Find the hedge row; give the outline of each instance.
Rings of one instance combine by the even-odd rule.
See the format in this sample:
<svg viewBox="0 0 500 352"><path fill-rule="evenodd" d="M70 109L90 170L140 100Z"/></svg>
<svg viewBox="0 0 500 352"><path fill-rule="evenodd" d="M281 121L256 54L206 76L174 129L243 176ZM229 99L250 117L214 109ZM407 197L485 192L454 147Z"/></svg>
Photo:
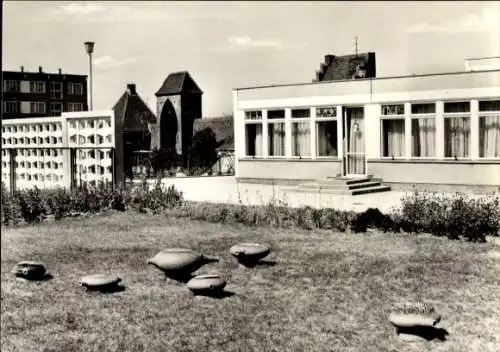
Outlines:
<svg viewBox="0 0 500 352"><path fill-rule="evenodd" d="M362 213L343 211L328 208L320 209L309 207L292 208L282 201L271 201L259 206L250 206L239 204L225 204L185 202L181 193L172 186L165 188L158 183L152 188L145 183L136 187L128 186L115 190L106 187L92 189L83 187L71 192L65 189L45 190L36 189L17 192L14 196L8 195L2 183L2 224L9 225L18 223L23 220L28 223L39 222L51 215L58 219L77 213L94 213L109 209L121 211L134 210L139 212L164 213L171 216L184 217L212 222L239 223L249 226L269 226L281 228L324 229L336 231L366 232L368 228L375 228L384 232L429 233L454 239L464 238L471 241L485 241L486 236L498 236L500 228L500 198L496 195L489 195L474 199L459 193L453 196L416 192L404 196L401 200L401 206L392 210L387 214L383 214L377 209L369 209Z"/></svg>

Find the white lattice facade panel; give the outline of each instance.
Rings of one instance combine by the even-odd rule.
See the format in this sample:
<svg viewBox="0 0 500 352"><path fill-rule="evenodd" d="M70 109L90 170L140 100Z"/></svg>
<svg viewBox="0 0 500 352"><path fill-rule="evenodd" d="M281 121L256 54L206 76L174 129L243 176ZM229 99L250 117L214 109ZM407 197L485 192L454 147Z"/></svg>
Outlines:
<svg viewBox="0 0 500 352"><path fill-rule="evenodd" d="M60 118L52 118L46 119L40 118L38 122L26 121L10 123L4 120L2 130L2 179L8 187L9 183L10 171L12 166L8 152L3 148L16 148L15 167L15 182L18 189L38 187L39 188L47 188L64 186L67 175L64 174L63 163L63 157L64 153L62 149L54 149L63 147L63 124ZM44 147L48 149L37 149Z"/></svg>
<svg viewBox="0 0 500 352"><path fill-rule="evenodd" d="M114 133L113 122L110 116L102 116L104 117L81 118L75 118L68 121L68 132L69 142L68 147L77 147L76 164L76 184L79 185L85 183L94 186L100 183L112 182L113 173L112 156L112 149L114 145ZM100 149L92 149L96 147Z"/></svg>
<svg viewBox="0 0 500 352"><path fill-rule="evenodd" d="M76 185L87 182L91 185L95 185L100 182L113 182L112 152L115 145L114 130L114 115L112 111L100 112L91 112L65 113L60 117L45 117L37 118L4 120L2 128L2 180L6 186L10 187L11 167L15 167L15 175L16 189L37 188L67 187L71 185L70 148L76 148ZM11 165L10 154L8 148L13 148L15 152L15 164ZM80 180L78 174L83 174Z"/></svg>

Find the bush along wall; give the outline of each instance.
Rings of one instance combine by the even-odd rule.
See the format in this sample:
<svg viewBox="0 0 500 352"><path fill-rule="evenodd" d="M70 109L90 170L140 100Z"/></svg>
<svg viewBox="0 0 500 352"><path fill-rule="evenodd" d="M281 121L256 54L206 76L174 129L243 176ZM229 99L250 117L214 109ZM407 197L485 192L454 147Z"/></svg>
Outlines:
<svg viewBox="0 0 500 352"><path fill-rule="evenodd" d="M152 188L144 181L141 185L135 186L127 185L113 189L109 187L91 188L83 187L71 192L65 189L42 190L38 189L18 191L13 197L6 191L2 182L2 203L1 219L2 225L14 225L21 222L34 223L42 221L50 215L57 219L81 213L96 213L110 209L121 211L131 210L143 213L162 214L177 217L187 217L194 220L225 223L239 223L248 226L268 226L278 228L324 229L333 231L362 233L371 228L386 232L426 233L456 239L484 242L487 236L498 236L500 229L500 198L496 195L491 194L478 199L471 199L466 195L458 193L452 196L418 192L408 194L401 199L401 206L385 214L372 208L360 213L327 208L317 209L308 206L296 208L289 207L285 202L274 199L259 206L249 206L241 204L223 204L200 202L185 202L182 194L173 186L163 187L159 179Z"/></svg>

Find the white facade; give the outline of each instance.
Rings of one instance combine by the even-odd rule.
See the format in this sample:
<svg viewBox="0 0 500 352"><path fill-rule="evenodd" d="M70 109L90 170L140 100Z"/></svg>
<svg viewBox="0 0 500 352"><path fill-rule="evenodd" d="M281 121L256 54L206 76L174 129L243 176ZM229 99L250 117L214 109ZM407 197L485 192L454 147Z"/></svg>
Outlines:
<svg viewBox="0 0 500 352"><path fill-rule="evenodd" d="M113 178L112 161L112 150L116 147L114 110L98 111L71 113L63 113L61 117L50 117L11 119L2 121L2 181L10 188L11 167L12 168L9 149L15 150L15 180L17 189L36 187L40 188L61 187L67 187L71 186L69 148L77 148L76 155L76 184L83 183L95 184L102 181L112 182Z"/></svg>
<svg viewBox="0 0 500 352"><path fill-rule="evenodd" d="M236 177L258 177L259 170L253 176L249 165L243 175L240 163L260 165L267 160L269 169L283 161L336 161L342 163L341 174L368 174L381 169L374 163L411 163L412 167L420 163L479 163L488 165L489 174L485 176L487 184L500 184L500 70L496 70L399 77L323 82L237 89L233 90L236 167ZM333 147L336 151L322 157L321 139L326 121L336 121L336 140ZM274 125L281 123L284 151L276 153L275 143L280 141ZM364 168L357 168L354 173L348 164L357 156L365 162ZM275 110L283 111L283 118L268 119L269 112L279 117ZM335 124L330 124L329 140L334 140ZM325 108L334 114L317 117L318 112L324 115ZM257 136L252 144L248 141L250 134ZM297 137L306 145L305 149L297 144ZM310 163L312 169L320 164ZM301 154L297 155L296 148L301 149ZM303 174L313 175L314 170Z"/></svg>

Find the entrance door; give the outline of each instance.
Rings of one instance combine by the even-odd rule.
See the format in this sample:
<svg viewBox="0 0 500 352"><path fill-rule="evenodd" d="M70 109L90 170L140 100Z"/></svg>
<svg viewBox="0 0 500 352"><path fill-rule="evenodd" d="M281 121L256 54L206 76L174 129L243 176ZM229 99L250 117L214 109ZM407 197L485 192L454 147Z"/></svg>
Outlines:
<svg viewBox="0 0 500 352"><path fill-rule="evenodd" d="M366 167L365 144L364 135L365 131L364 124L364 107L352 107L350 108L344 108L343 118L344 126L343 132L344 144L344 176L360 176L366 174Z"/></svg>

